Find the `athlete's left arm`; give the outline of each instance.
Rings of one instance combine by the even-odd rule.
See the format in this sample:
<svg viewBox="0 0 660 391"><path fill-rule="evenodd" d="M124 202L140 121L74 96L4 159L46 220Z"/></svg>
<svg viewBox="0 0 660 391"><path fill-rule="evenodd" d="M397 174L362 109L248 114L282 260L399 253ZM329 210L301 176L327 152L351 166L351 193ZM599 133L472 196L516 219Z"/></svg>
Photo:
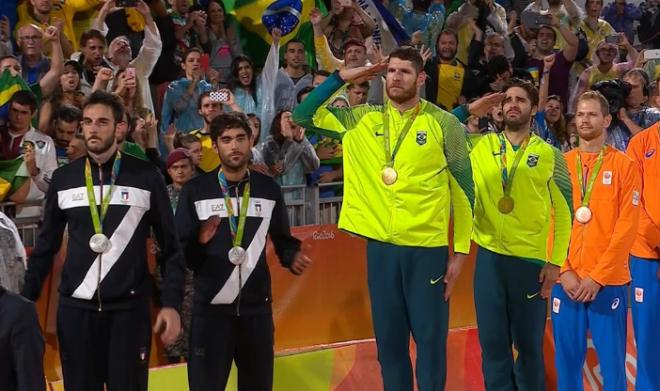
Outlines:
<svg viewBox="0 0 660 391"><path fill-rule="evenodd" d="M273 243L281 265L287 268L291 268L295 258L301 249L301 242L291 234L286 206L279 186L276 187L277 191L275 205L272 214L268 232Z"/></svg>
<svg viewBox="0 0 660 391"><path fill-rule="evenodd" d="M619 188L617 199L618 216L607 249L599 258L595 267L590 274L590 278L604 286L613 274L620 270L622 263L628 258L630 250L636 237L639 217L641 194L641 175L638 167L633 161L626 161L627 164L621 164L617 181Z"/></svg>
<svg viewBox="0 0 660 391"><path fill-rule="evenodd" d="M154 168L153 172L150 176L151 203L150 208L147 214L150 224L154 232L162 254L162 260L165 264L166 273L163 279L163 287L161 297L161 301L164 307L170 307L180 311L183 296L184 274L185 276L184 257L177 236L172 209L163 178Z"/></svg>
<svg viewBox="0 0 660 391"><path fill-rule="evenodd" d="M443 147L448 167L449 186L453 216L454 242L454 251L459 253L468 254L470 250L470 243L472 232L475 194L471 163L463 127L455 116L443 112L440 116L435 116L442 128L444 143Z"/></svg>
<svg viewBox="0 0 660 391"><path fill-rule="evenodd" d="M554 147L551 147L554 154L554 168L553 175L548 184L554 216L553 248L550 263L558 266L562 266L567 256L568 247L570 239L573 218L572 199L572 186L566 161L562 153Z"/></svg>

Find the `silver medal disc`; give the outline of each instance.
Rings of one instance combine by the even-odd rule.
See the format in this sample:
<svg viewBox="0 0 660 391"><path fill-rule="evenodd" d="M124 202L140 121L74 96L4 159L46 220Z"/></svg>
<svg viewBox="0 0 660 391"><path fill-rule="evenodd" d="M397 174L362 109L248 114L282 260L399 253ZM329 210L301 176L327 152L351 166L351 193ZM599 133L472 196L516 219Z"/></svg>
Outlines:
<svg viewBox="0 0 660 391"><path fill-rule="evenodd" d="M229 261L233 264L236 265L240 265L244 263L246 259L246 250L241 247L237 246L232 248L231 248L228 254Z"/></svg>
<svg viewBox="0 0 660 391"><path fill-rule="evenodd" d="M578 222L582 224L586 224L587 223L591 220L592 216L592 212L589 208L585 206L580 206L575 213L575 217Z"/></svg>
<svg viewBox="0 0 660 391"><path fill-rule="evenodd" d="M92 251L98 254L107 253L112 246L110 241L108 237L101 233L92 236L89 241L89 245Z"/></svg>

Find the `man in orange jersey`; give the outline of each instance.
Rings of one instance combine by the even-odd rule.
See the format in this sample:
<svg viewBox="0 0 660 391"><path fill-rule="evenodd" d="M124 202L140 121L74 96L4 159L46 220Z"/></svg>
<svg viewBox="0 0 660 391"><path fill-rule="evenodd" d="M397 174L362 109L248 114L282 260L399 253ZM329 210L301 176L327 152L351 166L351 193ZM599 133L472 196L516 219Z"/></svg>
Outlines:
<svg viewBox="0 0 660 391"><path fill-rule="evenodd" d="M633 325L637 348L637 368L636 391L656 391L660 389L660 335L658 331L660 327L660 169L660 121L649 128L632 137L626 153L637 162L642 172L642 193L638 234L631 250L630 267L632 278L632 307Z"/></svg>
<svg viewBox="0 0 660 391"><path fill-rule="evenodd" d="M583 390L582 370L587 350L587 330L590 330L599 359L604 382L604 390L625 390L627 386L625 367L626 341L627 285L631 279L628 267L628 255L636 235L639 216L641 177L637 165L626 155L605 144L607 128L611 121L607 100L599 92L589 91L579 96L576 113L576 123L580 139L579 147L565 154L573 187L573 206L575 211L568 258L561 268L560 283L553 288L551 317L556 348L556 364L558 376L558 390Z"/></svg>

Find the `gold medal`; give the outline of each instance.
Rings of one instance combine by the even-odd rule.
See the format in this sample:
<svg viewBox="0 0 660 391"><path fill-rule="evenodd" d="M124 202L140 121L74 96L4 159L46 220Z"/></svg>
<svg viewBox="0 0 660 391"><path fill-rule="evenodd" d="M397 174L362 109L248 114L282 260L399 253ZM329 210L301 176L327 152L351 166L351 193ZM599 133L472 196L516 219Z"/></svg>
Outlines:
<svg viewBox="0 0 660 391"><path fill-rule="evenodd" d="M389 186L395 183L397 179L398 175L396 171L393 167L384 167L381 173L382 181L383 181L385 185Z"/></svg>
<svg viewBox="0 0 660 391"><path fill-rule="evenodd" d="M508 214L511 213L514 207L514 202L513 198L508 195L505 195L499 199L498 204L498 208L500 212L504 214Z"/></svg>
<svg viewBox="0 0 660 391"><path fill-rule="evenodd" d="M575 217L578 222L582 224L585 224L589 222L592 218L592 212L589 208L585 206L581 206L581 207L577 209L575 213Z"/></svg>

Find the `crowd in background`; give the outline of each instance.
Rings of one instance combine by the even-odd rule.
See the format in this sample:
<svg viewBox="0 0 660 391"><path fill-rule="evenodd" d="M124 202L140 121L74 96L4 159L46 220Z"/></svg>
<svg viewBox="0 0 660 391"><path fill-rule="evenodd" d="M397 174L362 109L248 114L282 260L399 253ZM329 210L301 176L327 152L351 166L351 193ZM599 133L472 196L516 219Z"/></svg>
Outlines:
<svg viewBox="0 0 660 391"><path fill-rule="evenodd" d="M250 168L274 177L281 185L290 186L342 182L342 141L300 127L290 118L294 108L333 71L381 62L385 55L372 37L378 26L375 21L355 0L330 0L327 14L316 8L307 16L313 32L313 46L273 28L270 32L272 44L263 65L243 53L250 41L220 1L140 0L121 8L117 0L25 0L15 5L17 15L1 15L0 25L0 200L17 202L17 215L38 216L54 170L87 154L80 130L82 102L95 90L106 90L119 96L127 109L115 136L122 151L152 162L167 180L171 205L176 206L180 189L194 175L215 170L220 162L208 126L221 111L245 112L255 135ZM383 0L383 4L399 21L411 40L401 44L418 48L424 57L427 78L421 94L429 101L448 111L478 101L491 103L480 117L470 116L465 123L466 133L498 132L504 128L502 110L497 100L490 100L512 76L530 80L540 87L538 112L533 119L533 131L564 152L574 148L577 142L574 114L577 97L586 90L597 89L607 97L614 119L608 129L608 143L624 152L631 137L660 120L657 83L660 77L660 8L655 0L636 5L619 0L604 5L603 0L587 0L583 6L572 0L533 1L495 0ZM19 292L26 259L13 220L0 213L0 285ZM384 78L368 82L349 84L326 103L332 108L384 103ZM341 195L341 185L323 187L322 198ZM284 199L291 201L301 197L300 191L286 190ZM342 125L326 118L325 128ZM315 64L307 63L311 52Z"/></svg>

